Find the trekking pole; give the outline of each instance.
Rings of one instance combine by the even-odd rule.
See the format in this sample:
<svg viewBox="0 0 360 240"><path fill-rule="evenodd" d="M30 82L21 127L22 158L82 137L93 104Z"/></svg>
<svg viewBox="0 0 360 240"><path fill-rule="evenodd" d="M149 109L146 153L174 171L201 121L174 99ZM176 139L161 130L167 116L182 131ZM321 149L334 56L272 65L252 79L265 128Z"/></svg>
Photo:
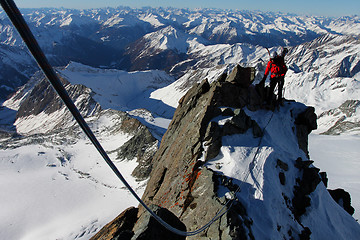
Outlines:
<svg viewBox="0 0 360 240"><path fill-rule="evenodd" d="M267 51L269 55L269 58L271 58L271 55L269 50L266 46L265 48Z"/></svg>

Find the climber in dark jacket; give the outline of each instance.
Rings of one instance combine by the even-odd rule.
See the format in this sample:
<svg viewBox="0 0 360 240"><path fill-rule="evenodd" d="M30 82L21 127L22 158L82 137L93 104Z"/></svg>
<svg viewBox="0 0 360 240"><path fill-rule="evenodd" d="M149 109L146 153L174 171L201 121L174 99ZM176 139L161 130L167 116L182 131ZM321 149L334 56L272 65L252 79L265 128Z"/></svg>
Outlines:
<svg viewBox="0 0 360 240"><path fill-rule="evenodd" d="M260 83L260 87L264 87L267 76L271 73L270 76L270 88L269 93L266 100L270 104L273 97L275 87L278 85L278 95L277 102L282 105L282 101L283 97L282 94L284 82L284 78L286 73L288 69L285 63L285 62L284 58L288 51L286 48L282 48L281 54L279 56L276 51L271 56L271 58L267 65L264 76Z"/></svg>

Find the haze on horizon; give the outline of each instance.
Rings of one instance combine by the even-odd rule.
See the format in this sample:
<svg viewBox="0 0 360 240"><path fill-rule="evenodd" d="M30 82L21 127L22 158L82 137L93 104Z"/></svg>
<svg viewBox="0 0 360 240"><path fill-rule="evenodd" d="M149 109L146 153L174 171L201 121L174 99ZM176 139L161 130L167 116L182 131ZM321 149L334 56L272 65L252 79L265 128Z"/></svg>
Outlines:
<svg viewBox="0 0 360 240"><path fill-rule="evenodd" d="M284 1L286 0L268 1L262 0L254 2L255 1L237 0L225 0L221 1L209 0L200 0L196 1L186 0L180 1L158 0L140 0L136 1L126 0L122 1L110 0L97 1L93 0L76 0L78 1L66 0L59 1L51 0L35 0L31 1L25 0L16 0L15 2L19 8L41 8L45 7L54 8L65 8L80 9L99 8L110 7L127 6L135 8L150 7L163 7L186 8L192 9L201 8L213 8L239 10L259 10L265 12L275 12L290 13L302 15L313 15L333 17L360 15L360 1L356 0L345 0L341 1L327 0L310 1L312 0L294 1Z"/></svg>

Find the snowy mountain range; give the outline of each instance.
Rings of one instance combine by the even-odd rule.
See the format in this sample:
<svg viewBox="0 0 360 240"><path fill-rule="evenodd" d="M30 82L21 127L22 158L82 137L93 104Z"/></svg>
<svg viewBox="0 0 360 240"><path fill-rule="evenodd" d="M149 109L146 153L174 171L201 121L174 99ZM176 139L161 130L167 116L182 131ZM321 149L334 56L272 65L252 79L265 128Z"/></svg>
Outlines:
<svg viewBox="0 0 360 240"><path fill-rule="evenodd" d="M240 11L230 11L211 9L200 9L196 10L164 8L149 8L135 9L124 7L114 8L83 10L59 9L24 9L23 13L25 18L41 46L54 66L64 66L73 61L96 67L121 69L126 71L153 69L165 70L178 77L184 74L193 63L194 57L197 63L199 57L209 58L209 51L217 51L217 46L229 50L223 58L227 59L219 64L226 64L235 56L233 61L243 60L244 56L237 55L233 46L239 43L248 44L253 47L295 46L315 39L326 34L334 34L340 36L357 36L360 29L359 16L335 18L290 15L289 14ZM29 63L31 60L27 53L12 57L8 50L10 45L12 52L20 51L15 47L23 48L24 44L3 11L0 11L0 34L1 52L6 51L1 59L1 64L10 67L20 66L15 76L22 81L11 81L2 75L2 99L9 93L26 82L24 76L30 77L36 70L35 65ZM24 63L28 66L26 71L20 67ZM265 51L263 56L255 56L267 60ZM249 53L245 52L246 59ZM317 54L312 57L317 59ZM206 47L204 52L202 46Z"/></svg>
<svg viewBox="0 0 360 240"><path fill-rule="evenodd" d="M224 73L228 73L237 65L256 67L255 83L261 79L269 57L266 47L271 51L279 50L281 46L287 46L290 50L285 60L289 68L285 84L285 97L315 107L318 118L318 128L314 134L341 135L353 139L351 143L357 146L360 127L360 69L359 40L360 20L358 16L335 18L308 16L299 16L290 14L204 9L143 8L139 9L121 7L114 8L83 10L57 9L22 9L24 16L35 36L73 98L76 104L117 165L141 196L147 181L134 176L134 169L141 167L142 157L137 153L125 158L121 146L128 145L139 135L139 129L148 129L155 138L151 143L144 143L149 152L155 151L169 124L180 99L194 84L207 78L210 83L215 81ZM8 210L1 212L0 234L8 239L87 239L128 206L137 204L106 168L95 151L76 126L70 115L45 80L3 11L0 15L0 97L2 104L0 110L0 167L2 171L0 188L6 197L2 198L1 203ZM359 212L360 186L357 177L348 180L351 184L337 180L335 187L351 187L354 208ZM350 168L358 169L358 164L352 162ZM356 151L352 149L348 156L356 156ZM357 211L354 218L360 218Z"/></svg>

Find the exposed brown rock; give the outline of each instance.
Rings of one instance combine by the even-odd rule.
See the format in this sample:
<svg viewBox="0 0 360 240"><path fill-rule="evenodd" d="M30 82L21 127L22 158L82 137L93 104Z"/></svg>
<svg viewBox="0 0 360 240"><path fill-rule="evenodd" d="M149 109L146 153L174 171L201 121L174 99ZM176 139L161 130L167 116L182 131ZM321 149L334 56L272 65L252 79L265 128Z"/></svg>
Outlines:
<svg viewBox="0 0 360 240"><path fill-rule="evenodd" d="M152 161L152 170L146 189L142 198L144 202L158 211L160 209L167 209L187 227L186 231L193 231L209 222L224 205L226 201L218 198L217 193L218 184L222 184L235 192L237 187L232 183L231 179L225 179L206 168L201 167L203 162L199 160L203 154L204 146L208 149L203 159L206 161L217 156L220 150L222 137L226 132L226 127L221 127L216 123L210 121L216 116L232 116L231 124L239 131L228 132L227 134L243 133L252 127L255 138L262 135L262 131L255 121L248 117L241 108L246 106L250 109L258 109L261 102L257 93L249 84L252 80L251 75L253 69L243 69L238 67L224 80L226 75L222 76L219 82L215 82L211 85L205 80L194 85L182 98L171 122ZM234 203L230 211L213 224L204 232L193 237L187 237L187 239L207 239L211 238L234 239L248 236L251 240L251 220L247 216L245 208L238 202ZM139 240L147 234L155 236L149 221L148 213L140 205L139 209L138 220L133 229L135 233L132 240ZM157 235L158 240L170 238ZM245 72L249 75L244 77L240 74ZM236 108L235 112L230 108Z"/></svg>
<svg viewBox="0 0 360 240"><path fill-rule="evenodd" d="M205 168L199 168L202 162L198 162L203 152L203 144L210 148L205 159L211 159L217 155L221 146L221 137L224 133L217 124L210 123L211 119L224 113L219 107L232 107L240 109L235 114L234 119L239 118L239 124L244 121L246 130L254 126L254 123L240 108L248 105L251 93L256 95L256 91L251 91L236 82L215 82L211 85L205 80L192 87L181 100L167 131L163 137L160 147L153 159L153 168L143 198L146 204L153 204L168 209L178 217L188 227L187 231L192 231L205 224L223 207L224 202L217 199L216 187L214 181L217 177L212 171ZM220 221L215 222L205 233L203 237L219 235L219 228L224 236L229 236L230 231L234 231L230 227L235 219L229 220L228 216L223 216ZM189 237L186 239L201 239L201 236ZM145 211L140 206L139 218Z"/></svg>
<svg viewBox="0 0 360 240"><path fill-rule="evenodd" d="M121 125L121 129L125 129L125 132L131 133L135 135L123 145L119 149L117 158L131 160L136 157L139 164L133 171L131 174L139 180L144 180L149 177L152 167L152 159L157 149L158 142L152 135L149 130L136 119L129 118L124 120Z"/></svg>
<svg viewBox="0 0 360 240"><path fill-rule="evenodd" d="M130 207L124 211L117 217L100 230L97 234L92 237L91 240L106 240L111 239L126 240L130 240L133 235L132 229L137 219L138 208Z"/></svg>
<svg viewBox="0 0 360 240"><path fill-rule="evenodd" d="M242 67L239 65L237 65L232 71L226 79L225 81L230 82L234 84L237 84L244 88L248 88L254 79L255 77L255 70L254 68L246 67L247 68Z"/></svg>

